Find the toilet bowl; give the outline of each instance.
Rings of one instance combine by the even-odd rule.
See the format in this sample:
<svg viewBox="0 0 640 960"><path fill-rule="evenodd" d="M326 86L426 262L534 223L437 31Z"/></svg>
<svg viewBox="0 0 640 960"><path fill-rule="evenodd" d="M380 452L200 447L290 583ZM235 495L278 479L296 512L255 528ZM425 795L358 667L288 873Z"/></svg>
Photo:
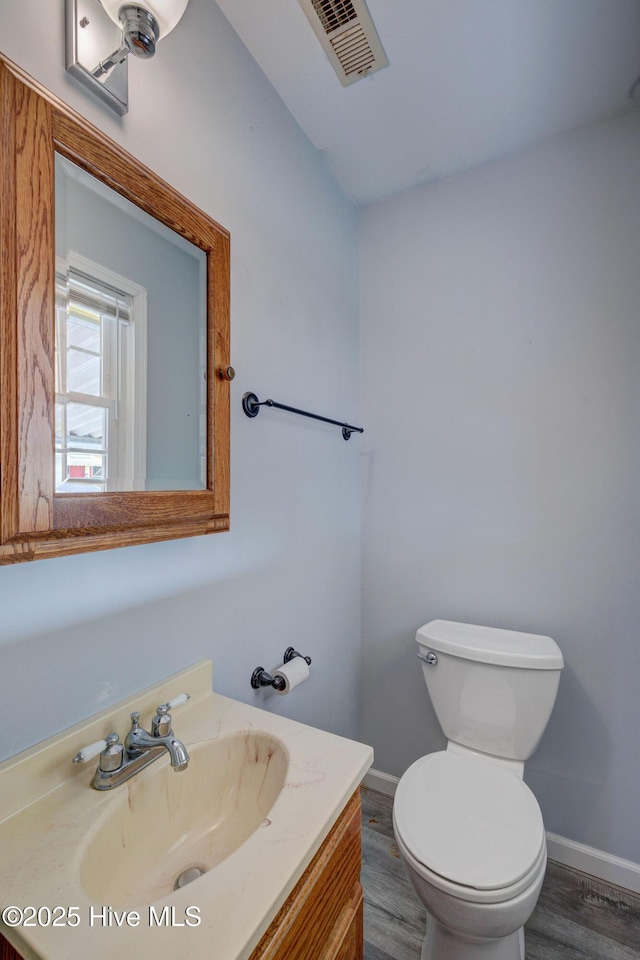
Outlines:
<svg viewBox="0 0 640 960"><path fill-rule="evenodd" d="M421 960L524 960L524 926L537 902L546 869L546 846L544 824L537 800L522 778L524 762L538 744L554 702L563 661L561 653L551 638L435 620L418 631L419 653L431 697L445 734L450 734L446 750L424 756L411 765L400 780L394 800L394 830L398 848L413 887L427 911L427 926Z"/></svg>
<svg viewBox="0 0 640 960"><path fill-rule="evenodd" d="M515 772L473 757L447 751L428 755L411 766L399 784L394 804L394 830L398 847L413 886L429 915L423 957L452 960L475 960L484 956L493 960L522 960L521 930L536 904L546 869L546 843L541 813L532 793Z"/></svg>

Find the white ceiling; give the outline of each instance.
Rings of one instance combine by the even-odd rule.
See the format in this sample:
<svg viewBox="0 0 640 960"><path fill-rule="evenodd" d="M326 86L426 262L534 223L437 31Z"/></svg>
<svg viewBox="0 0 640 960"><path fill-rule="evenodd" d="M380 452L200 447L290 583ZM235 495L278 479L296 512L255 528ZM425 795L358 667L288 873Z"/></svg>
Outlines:
<svg viewBox="0 0 640 960"><path fill-rule="evenodd" d="M323 152L344 189L360 206L426 181L442 178L523 148L562 132L603 119L640 105L628 94L640 72L640 0L368 0L368 6L390 63L388 67L346 88L341 86L297 0L217 0L221 9L315 146Z"/></svg>

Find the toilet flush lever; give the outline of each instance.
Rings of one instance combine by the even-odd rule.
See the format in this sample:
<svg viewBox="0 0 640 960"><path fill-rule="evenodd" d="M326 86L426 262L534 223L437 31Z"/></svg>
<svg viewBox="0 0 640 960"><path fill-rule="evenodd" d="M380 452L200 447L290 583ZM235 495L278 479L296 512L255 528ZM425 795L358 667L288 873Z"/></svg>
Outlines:
<svg viewBox="0 0 640 960"><path fill-rule="evenodd" d="M425 655L418 653L417 655L420 660L429 665L433 666L437 664L438 660L437 656L434 652L430 651Z"/></svg>

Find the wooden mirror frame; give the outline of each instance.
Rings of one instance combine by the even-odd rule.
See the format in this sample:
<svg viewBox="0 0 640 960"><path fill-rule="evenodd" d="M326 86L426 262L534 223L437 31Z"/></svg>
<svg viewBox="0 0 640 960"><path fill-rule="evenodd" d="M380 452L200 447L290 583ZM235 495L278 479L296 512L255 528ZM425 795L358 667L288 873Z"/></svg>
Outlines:
<svg viewBox="0 0 640 960"><path fill-rule="evenodd" d="M229 327L230 245L228 232L92 125L5 58L0 58L0 564L211 533L229 529L229 383L223 373L229 366ZM55 260L54 155L61 154L207 253L207 370L206 489L190 491L134 491L80 494L55 494L54 373Z"/></svg>

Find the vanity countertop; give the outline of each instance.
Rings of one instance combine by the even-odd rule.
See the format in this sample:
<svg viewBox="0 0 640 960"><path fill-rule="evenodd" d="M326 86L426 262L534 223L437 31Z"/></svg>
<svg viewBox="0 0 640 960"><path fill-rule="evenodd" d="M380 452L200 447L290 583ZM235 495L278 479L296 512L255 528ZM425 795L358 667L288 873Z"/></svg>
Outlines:
<svg viewBox="0 0 640 960"><path fill-rule="evenodd" d="M71 957L109 958L135 956L139 960L176 955L186 960L246 960L314 856L371 764L373 753L369 747L218 695L211 690L211 663L205 660L0 764L0 910L13 905L21 910L44 907L32 926L0 924L0 931L25 960L67 960ZM118 791L129 791L126 783L111 791L99 792L90 787L97 760L81 766L70 763L77 750L115 730L123 737L132 710L140 710L146 724L157 704L187 690L192 699L174 712L174 729L191 753L210 741L232 734L265 733L283 742L289 755L284 786L261 826L237 849L198 879L153 903L127 904L127 918L122 920L123 908L91 901L79 879L82 856L92 830L109 812ZM46 922L55 907L63 908L56 926ZM140 777L169 760L167 756L135 776ZM189 777L188 770L171 776ZM199 916L199 926L187 924ZM125 841L114 835L114 843Z"/></svg>

